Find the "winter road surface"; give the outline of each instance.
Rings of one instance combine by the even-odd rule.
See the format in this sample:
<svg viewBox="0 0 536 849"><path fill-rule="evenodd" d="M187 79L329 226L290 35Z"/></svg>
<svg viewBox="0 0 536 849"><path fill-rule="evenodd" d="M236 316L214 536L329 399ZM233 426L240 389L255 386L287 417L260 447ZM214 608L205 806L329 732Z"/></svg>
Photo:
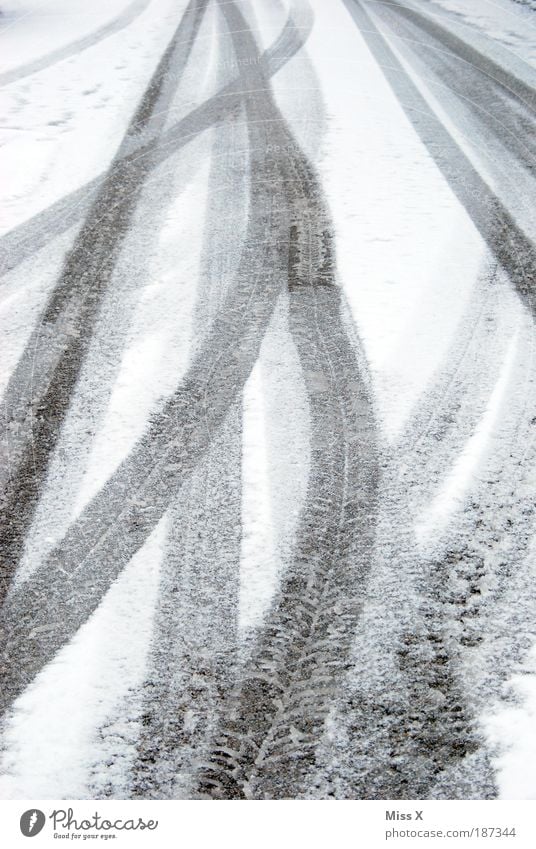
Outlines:
<svg viewBox="0 0 536 849"><path fill-rule="evenodd" d="M536 13L530 0L165 0L4 0L0 1L2 234L1 243L0 693L2 798L437 799L536 798L536 352L535 93Z"/></svg>

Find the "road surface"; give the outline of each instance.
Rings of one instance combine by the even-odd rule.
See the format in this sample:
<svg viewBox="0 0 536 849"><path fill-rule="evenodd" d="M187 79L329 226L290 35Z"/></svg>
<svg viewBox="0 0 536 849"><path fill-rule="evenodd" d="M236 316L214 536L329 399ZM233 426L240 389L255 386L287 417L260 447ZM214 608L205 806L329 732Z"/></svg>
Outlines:
<svg viewBox="0 0 536 849"><path fill-rule="evenodd" d="M0 659L3 748L0 787L6 798L325 799L534 798L536 773L529 761L536 707L534 543L536 253L534 249L535 69L507 39L509 26L523 48L536 21L525 4L502 0L503 33L449 9L449 2L358 0L261 0L204 0L116 3L53 31L29 3L17 0L0 33L12 51L0 73L4 121L0 161L7 180L0 297L3 346L0 499Z"/></svg>

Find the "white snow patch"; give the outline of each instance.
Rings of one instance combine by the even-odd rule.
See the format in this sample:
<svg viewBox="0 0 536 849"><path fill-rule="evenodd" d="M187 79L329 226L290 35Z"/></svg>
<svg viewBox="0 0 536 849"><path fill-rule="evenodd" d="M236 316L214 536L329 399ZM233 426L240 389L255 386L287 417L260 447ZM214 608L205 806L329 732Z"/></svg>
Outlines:
<svg viewBox="0 0 536 849"><path fill-rule="evenodd" d="M138 103L140 96L154 71L186 4L185 0L179 6L172 0L152 0L148 8L125 28L65 61L53 64L40 72L4 87L0 92L0 180L3 190L1 229L6 232L98 176L108 168ZM43 39L43 53L58 46L52 33L70 25L61 38L67 42L73 33L80 32L80 23L76 24L76 14L65 18L61 14L48 25L37 17L33 26ZM35 57L36 46L25 26L31 15L23 26L15 23L0 34L3 53L9 48L15 55ZM88 5L75 0L78 10ZM27 51L23 47L26 38L31 39ZM123 8L116 0L113 9Z"/></svg>
<svg viewBox="0 0 536 849"><path fill-rule="evenodd" d="M245 386L243 399L242 516L242 542L241 553L239 627L243 633L260 624L277 588L282 572L294 554L296 535L303 506L306 500L310 467L311 426L307 396L297 352L288 327L288 296L284 292L280 297L261 347L259 357Z"/></svg>
<svg viewBox="0 0 536 849"><path fill-rule="evenodd" d="M268 452L261 362L258 359L244 388L243 399L243 422L242 441L243 447L242 470L242 530L240 572L239 628L242 632L259 624L267 605L277 586L279 563L276 555L272 517L270 481L270 468Z"/></svg>
<svg viewBox="0 0 536 849"><path fill-rule="evenodd" d="M165 516L112 586L96 611L75 636L42 671L16 702L5 729L3 761L0 778L0 795L6 799L29 798L85 798L92 795L90 784L92 771L97 770L100 761L108 760L111 764L118 758L124 766L134 755L132 724L137 722L136 694L143 682L159 578L159 570L166 533ZM123 734L118 724L112 751L99 734L99 728L123 708L125 701L130 702L130 715L122 715Z"/></svg>
<svg viewBox="0 0 536 849"><path fill-rule="evenodd" d="M56 239L52 239L39 253L26 260L3 277L0 292L0 336L2 340L0 364L0 394L4 394L12 373L29 340L52 288L55 284L60 271L62 254L68 250L76 234L78 227L73 227Z"/></svg>
<svg viewBox="0 0 536 849"><path fill-rule="evenodd" d="M504 691L511 696L510 704L485 717L483 722L489 742L498 753L495 759L500 799L536 800L536 735L533 731L536 727L536 645L534 645L520 671L509 679Z"/></svg>
<svg viewBox="0 0 536 849"><path fill-rule="evenodd" d="M17 68L64 47L74 41L90 36L129 9L133 4L133 0L92 0L89 5L86 0L2 0L0 23L0 42L2 46L0 72Z"/></svg>

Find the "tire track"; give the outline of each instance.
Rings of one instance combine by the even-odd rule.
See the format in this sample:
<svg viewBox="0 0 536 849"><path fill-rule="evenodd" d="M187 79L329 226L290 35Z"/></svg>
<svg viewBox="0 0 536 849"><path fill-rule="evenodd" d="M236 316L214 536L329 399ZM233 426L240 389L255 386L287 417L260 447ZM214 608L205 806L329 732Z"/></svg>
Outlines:
<svg viewBox="0 0 536 849"><path fill-rule="evenodd" d="M206 456L202 459L170 508L171 529L162 574L147 678L144 684L140 734L137 744L137 755L129 782L128 798L155 799L190 798L190 782L194 764L213 730L219 705L236 661L239 562L240 548L240 491L237 481L241 464L241 397L232 406L224 424L215 436Z"/></svg>
<svg viewBox="0 0 536 849"><path fill-rule="evenodd" d="M452 122L462 145L505 208L509 210L521 230L533 240L535 236L530 198L534 190L533 178L536 161L534 91L494 63L489 64L485 57L424 16L414 13L401 4L389 5L380 2L374 7L394 46L404 58L446 115L445 123Z"/></svg>
<svg viewBox="0 0 536 849"><path fill-rule="evenodd" d="M54 64L76 55L125 28L144 12L152 0L133 0L126 9L112 21L104 25L91 34L76 40L65 46L52 51L41 58L0 74L0 86L4 86L36 73Z"/></svg>
<svg viewBox="0 0 536 849"><path fill-rule="evenodd" d="M460 678L459 653L464 648L453 635L452 615L464 612L453 574L453 558L425 557L415 542L415 526L477 425L492 392L504 347L500 340L508 333L497 321L497 311L504 307L499 298L499 285L492 274L482 274L468 314L455 337L447 357L448 365L431 391L420 400L418 410L395 445L384 448L381 459L383 475L378 522L377 570L368 587L364 618L353 654L353 668L346 693L331 718L331 732L321 751L315 798L425 798L434 784L466 798L489 798L495 794L488 757L480 748L484 740L476 725L476 711L466 701L467 688ZM476 586L481 577L468 578L469 586ZM482 362L481 350L486 349L487 357ZM466 389L479 385L479 393Z"/></svg>
<svg viewBox="0 0 536 849"><path fill-rule="evenodd" d="M478 722L479 704L471 689L483 634L490 633L489 623L482 624L478 601L490 579L490 561L461 550L452 540L443 556L424 556L415 545L413 524L425 507L434 483L450 465L468 424L479 414L479 400L469 397L470 418L460 424L460 395L455 390L449 410L442 407L423 438L403 458L389 457L380 520L381 560L368 597L364 627L356 646L349 692L333 723L340 726L332 741L337 754L331 759L325 754L328 778L324 778L323 793L341 798L493 798L497 793L483 734ZM347 3L365 38L412 123L477 224L481 232L528 305L533 305L531 289L519 286L519 272L527 273L526 284L535 279L528 274L535 259L531 244L525 239L525 252L520 258L517 253L519 230L505 249L500 243L508 224L504 219L498 234L495 213L499 208L474 170L465 169L455 178L453 162L465 164L447 133L427 121L429 110L389 48L380 41L381 36L360 6ZM463 520L464 536L480 535L478 520L471 532ZM494 535L487 522L485 536ZM401 460L404 474L397 482ZM395 562L397 579L391 578ZM373 621L378 616L382 629ZM376 599L382 598L381 610Z"/></svg>
<svg viewBox="0 0 536 849"><path fill-rule="evenodd" d="M533 478L534 406L530 318L525 316L525 335L503 406L505 411L492 455L481 464L475 483L451 522L450 533L427 551L418 550L415 539L414 480L411 470L402 478L395 457L388 455L380 460L385 467L379 501L377 567L368 586L364 616L353 653L347 691L330 721L331 737L322 753L316 798L427 799L495 799L497 790L481 716L488 713L504 682L534 642L534 592L532 570L526 559L534 528ZM428 488L428 500L434 495L422 469L417 469L417 475Z"/></svg>
<svg viewBox="0 0 536 849"><path fill-rule="evenodd" d="M536 309L536 295L533 282L536 278L536 263L534 245L516 223L511 214L477 171L449 133L441 124L406 72L372 19L359 0L343 0L372 54L378 62L389 84L408 118L460 202L464 207L492 253L508 275L516 291L534 316ZM516 85L517 81L513 78L510 85Z"/></svg>
<svg viewBox="0 0 536 849"><path fill-rule="evenodd" d="M238 623L241 523L241 466L242 396L238 394L221 429L214 436L209 449L169 507L170 536L162 571L148 674L144 687L142 729L128 797L145 798L188 798L192 765L213 729L216 718L215 706L219 703L236 654ZM228 120L214 138L199 292L194 323L194 345L201 350L207 332L224 302L227 287L235 277L247 221L248 201L248 181L244 179L246 154L239 149L247 146L247 131Z"/></svg>
<svg viewBox="0 0 536 849"><path fill-rule="evenodd" d="M195 777L195 766L206 752L217 727L221 707L237 661L237 652L240 557L240 495L241 437L242 397L240 393L232 405L224 425L213 438L209 449L179 493L178 506L173 510L176 524L174 538L164 568L153 643L151 672L146 683L142 727L130 793L137 798L190 798ZM223 197L218 192L226 173L222 171L221 150L226 152L225 135L229 133L224 123L217 137L218 158L214 160L211 182L213 193L206 224L208 265L203 275L196 318L198 347L202 348L207 331L220 310L225 308L225 289L230 269L222 268L221 253L219 263L210 260L210 247L216 233L218 242L228 250L236 229L229 207L230 199L235 205L241 196L240 184ZM255 151L256 167L247 170L261 182L272 182L277 164L259 171L259 162L269 137L258 109L252 106L254 127L245 115L246 144ZM242 210L260 233L264 208L257 205L258 192L255 179L250 185ZM257 85L237 62L242 87L246 90Z"/></svg>
<svg viewBox="0 0 536 849"><path fill-rule="evenodd" d="M3 569L10 574L13 567L13 556L18 556L22 537L31 517L33 504L17 512L17 523L11 528L10 507L17 481L12 472L13 466L33 467L33 452L32 441L38 441L38 434L32 426L34 412L42 414L56 391L50 372L55 368L55 357L62 357L81 344L75 322L81 323L87 310L95 318L97 304L91 304L82 288L78 293L78 300L67 299L54 317L53 324L45 329L37 327L12 377L4 398L6 425L2 453L6 459L3 470L10 477L3 513L7 517L4 562ZM109 208L106 203L95 203L93 207L92 228L88 226L84 232L90 233L86 241L91 242L93 232L100 229L106 233L110 225L109 214L120 216L124 207L134 208L134 194L138 195L139 185L135 180L127 182L108 177L100 196L107 190L115 204ZM188 115L193 138L228 114L229 102L239 106L240 77L225 87L231 99L223 108L219 101L220 93ZM120 175L140 172L146 176L147 172L168 158L181 145L169 142L169 134L164 133L164 153L151 142L143 155L128 156L119 151L116 162ZM266 51L261 59L274 74L300 47L302 35L290 17L272 48ZM144 128L151 125L151 116L147 114L143 120L139 110L132 123L123 147L128 151L133 141L144 137ZM41 442L40 451L45 466L53 450L55 440L53 432L50 443ZM71 376L66 372L65 380L67 384L76 378L80 360L70 357ZM37 482L25 477L23 472L22 479L23 487L29 481L30 491L23 494L26 500L34 498ZM49 438L51 429L47 421L41 421L42 436ZM83 264L86 253L80 249L80 236L74 249ZM36 338L45 354L42 362L36 355L35 342ZM61 418L65 415L68 398L63 396L54 401L62 403ZM108 262L103 271L104 276L112 274L113 262ZM0 596L4 594L8 578L6 574L0 584ZM161 109L157 120L164 121L165 109ZM40 226L49 227L46 219L39 218ZM179 121L172 134L185 125ZM88 340L87 332L81 339Z"/></svg>
<svg viewBox="0 0 536 849"><path fill-rule="evenodd" d="M484 270L474 301L464 319L464 325L454 339L445 358L445 365L432 389L419 400L419 408L397 442L389 451L389 466L399 474L398 486L408 492L408 512L415 523L428 508L438 488L455 465L478 426L490 402L511 336L515 331L510 316L512 302L516 297L509 288L506 276L496 267Z"/></svg>
<svg viewBox="0 0 536 849"><path fill-rule="evenodd" d="M498 85L505 96L516 101L532 111L536 111L536 94L533 88L520 78L474 47L444 27L435 19L403 3L390 0L388 4L381 0L365 0L380 13L392 11L401 24L406 20L429 36L429 41L420 45L428 52L432 50L436 56L438 51L433 48L434 42L447 48L448 52L465 64L465 71L468 76L467 83L469 91L473 90L475 75L488 77L490 84L490 88ZM526 126L522 121L519 128L526 140L530 142ZM512 119L517 123L520 117L516 109L513 109Z"/></svg>
<svg viewBox="0 0 536 849"><path fill-rule="evenodd" d="M375 450L367 391L357 379L355 354L340 326L340 292L317 280L294 299L294 331L303 334L299 347L309 395L314 438L309 503L301 520L295 555L285 575L272 610L255 641L252 658L241 673L238 690L221 711L225 718L208 762L199 776L199 794L215 798L301 798L310 791L318 746L330 708L339 696L342 682L350 664L348 655L361 609L373 546L376 485ZM320 314L323 330L311 341L309 321ZM334 326L326 333L324 325Z"/></svg>
<svg viewBox="0 0 536 849"><path fill-rule="evenodd" d="M4 529L1 546L0 601L5 595L35 509L36 501L47 472L89 344L142 188L149 172L149 163L141 161L125 166L124 150L129 146L129 138L152 121L154 130L163 126L167 107L184 69L207 4L208 0L191 0L172 39L142 99L119 152L63 267L61 275L23 354L10 379L4 398L6 436L2 447L4 479L0 507L0 526Z"/></svg>
<svg viewBox="0 0 536 849"><path fill-rule="evenodd" d="M370 563L370 550L374 529L375 493L377 478L374 424L368 395L355 354L341 317L341 294L334 280L334 261L330 221L313 170L289 134L283 140L288 150L292 150L291 209L288 278L291 332L299 354L309 400L313 440L308 505L303 514L294 555L281 584L272 610L261 628L239 680L221 709L222 723L208 760L198 773L198 795L219 798L273 798L301 796L306 788L329 706L335 698L348 664L347 653L360 612L363 585ZM235 40L237 55L255 56L255 43L236 7L227 3L224 11ZM263 110L268 118L275 108L267 85Z"/></svg>
<svg viewBox="0 0 536 849"><path fill-rule="evenodd" d="M148 160L147 168L155 168L205 131L240 109L242 99L241 88L241 77L237 77L204 103L194 109L159 136L153 135L151 122L146 128L142 127L131 137L123 154L124 168L135 165L138 159ZM53 239L73 226L88 210L102 184L107 178L106 174L94 179L23 223L17 226L0 238L1 275L8 273ZM270 78L296 54L307 35L307 20L303 34L297 29L292 16L293 12L289 17L274 44L263 53L259 61ZM104 216L101 223L107 224ZM125 188L125 197L129 190Z"/></svg>
<svg viewBox="0 0 536 849"><path fill-rule="evenodd" d="M534 379L534 330L530 319L524 315L501 406L500 437L494 437L466 499L465 509L457 511L455 537L452 522L449 536L425 554L434 568L443 572L443 591L441 597L450 631L456 642L456 675L461 684L472 714L481 721L482 714L490 711L494 700L499 698L501 687L533 645L535 637L533 576L529 555L535 524L532 477L536 440L533 423L536 406ZM429 790L435 799L460 793L458 775L446 772ZM481 745L487 756L489 750L483 739L480 728ZM474 779L463 762L459 769Z"/></svg>
<svg viewBox="0 0 536 849"><path fill-rule="evenodd" d="M288 204L272 194L270 174L267 179L257 179L252 189L261 214L250 222L234 285L214 321L202 351L196 353L182 385L152 422L133 450L73 524L62 541L28 581L11 588L0 614L3 689L0 695L0 710L5 710L57 651L69 640L97 606L108 587L142 544L169 505L170 493L179 489L205 454L250 373L277 300L288 263L286 243L290 225ZM285 52L272 51L274 66L288 59L288 45L295 52L309 31L288 26L277 44ZM255 149L251 166L255 173L264 174L263 146ZM285 155L283 145L277 160L278 175Z"/></svg>
<svg viewBox="0 0 536 849"><path fill-rule="evenodd" d="M363 613L349 659L349 670L345 686L330 715L329 728L321 745L313 798L362 799L426 799L430 786L447 770L455 771L467 759L478 760L479 798L487 798L489 767L479 761L478 746L482 742L459 675L456 638L451 632L447 599L451 587L438 563L435 568L420 555L416 547L412 523L407 518L407 496L398 486L386 457L379 457L383 470L379 501L375 566L367 585Z"/></svg>

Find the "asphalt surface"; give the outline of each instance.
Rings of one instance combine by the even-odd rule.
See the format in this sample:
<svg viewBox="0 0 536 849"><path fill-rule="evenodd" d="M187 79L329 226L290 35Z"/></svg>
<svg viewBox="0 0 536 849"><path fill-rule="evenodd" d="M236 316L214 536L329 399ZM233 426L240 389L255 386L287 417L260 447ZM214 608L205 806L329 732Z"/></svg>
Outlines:
<svg viewBox="0 0 536 849"><path fill-rule="evenodd" d="M314 158L315 130L305 151L273 94L271 78L293 58L311 90L318 84L304 54L315 17L307 4L295 4L268 48L261 48L253 10L228 0L217 0L217 40L228 43L229 57L215 72L214 93L177 120L172 108L207 13L209 0L190 0L133 116L109 170L0 239L4 270L12 271L55 238L77 227L59 274L5 389L2 444L0 574L0 709L8 718L17 699L97 610L108 590L163 519L169 528L142 691L136 752L127 781L129 797L243 799L302 798L494 798L498 793L491 757L478 723L491 695L498 695L514 663L529 649L534 594L525 569L535 525L529 472L536 452L532 336L535 301L536 259L527 193L534 182L534 89L431 16L403 3L343 1L411 124L487 246L486 266L444 365L396 444L387 447L382 437L366 355L338 277L334 226ZM188 157L193 139L211 160L190 357L185 375L109 478L71 522L65 509L65 532L28 577L17 573L46 494L92 350L104 326L107 365L89 398L95 420L103 418L130 327L129 297L144 284L144 265L170 199L184 193L198 164ZM289 369L305 400L310 441L303 453L304 497L270 604L259 625L243 636L239 624L244 389L269 337L296 356ZM446 471L452 468L487 408L506 353L493 335L501 302L511 292L519 298L527 313L503 417L501 449L486 461L453 540L431 552L416 544L415 531ZM98 31L0 78L1 85L32 74L125 28L148 4L139 1ZM422 79L450 120L440 119L418 79ZM301 414L297 405L288 410L289 430ZM325 119L320 98L309 106ZM487 143L481 168L477 150Z"/></svg>

